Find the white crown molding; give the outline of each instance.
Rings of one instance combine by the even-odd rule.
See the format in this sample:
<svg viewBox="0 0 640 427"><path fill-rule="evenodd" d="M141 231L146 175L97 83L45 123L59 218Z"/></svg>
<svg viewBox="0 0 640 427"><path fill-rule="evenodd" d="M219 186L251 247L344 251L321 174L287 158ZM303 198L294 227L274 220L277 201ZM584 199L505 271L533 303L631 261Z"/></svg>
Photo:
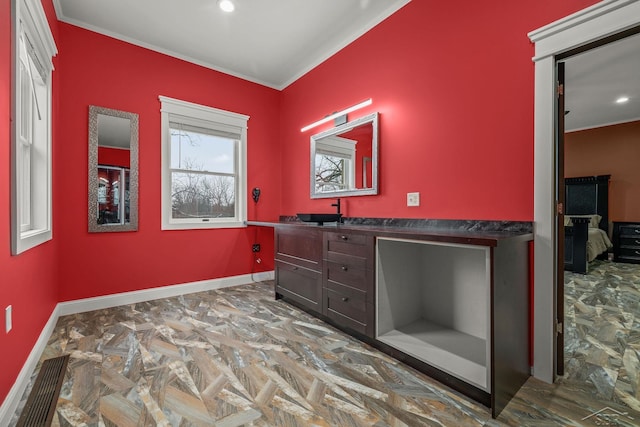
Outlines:
<svg viewBox="0 0 640 427"><path fill-rule="evenodd" d="M343 42L329 49L319 52L315 60L310 61L309 65L281 84L274 87L279 90L283 90L290 85L347 46L369 31L377 25L381 23L390 16L401 9L408 4L412 0L406 0L399 5L391 5L369 21L360 31L356 31L346 36Z"/></svg>
<svg viewBox="0 0 640 427"><path fill-rule="evenodd" d="M118 40L140 47L175 58L216 71L234 77L253 83L268 87L277 90L281 90L281 85L255 78L220 67L207 62L198 60L187 55L180 54L171 50L161 48L153 44L144 42L138 40L115 32L109 31L97 26L90 25L81 21L66 17L62 12L61 6L56 6L56 13L59 21Z"/></svg>
<svg viewBox="0 0 640 427"><path fill-rule="evenodd" d="M410 2L412 0L405 0L398 4L390 5L373 18L361 29L353 32L346 37L343 42L328 49L322 51L317 54L315 60L310 61L309 64L291 77L283 81L268 81L249 76L203 61L176 52L168 49L161 48L153 44L140 41L136 39L92 25L83 22L66 16L64 14L59 0L53 0L56 13L58 20L84 29L144 48L198 65L216 71L254 83L281 91L354 41Z"/></svg>
<svg viewBox="0 0 640 427"><path fill-rule="evenodd" d="M192 293L218 289L274 279L274 271L263 272L194 282L102 296L58 303L54 309L39 336L10 391L0 407L0 426L10 425L18 406L36 368L44 350L60 316L73 314L148 301L156 299L167 298Z"/></svg>

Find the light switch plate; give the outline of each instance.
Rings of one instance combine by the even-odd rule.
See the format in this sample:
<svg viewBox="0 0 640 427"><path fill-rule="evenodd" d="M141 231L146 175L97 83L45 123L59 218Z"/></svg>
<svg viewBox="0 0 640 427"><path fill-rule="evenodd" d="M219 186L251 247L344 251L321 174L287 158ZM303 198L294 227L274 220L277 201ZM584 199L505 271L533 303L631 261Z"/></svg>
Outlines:
<svg viewBox="0 0 640 427"><path fill-rule="evenodd" d="M10 305L6 307L5 312L5 325L6 333L8 333L12 328L12 306Z"/></svg>
<svg viewBox="0 0 640 427"><path fill-rule="evenodd" d="M407 206L419 206L420 204L420 193L418 192L413 192L411 193L407 193Z"/></svg>

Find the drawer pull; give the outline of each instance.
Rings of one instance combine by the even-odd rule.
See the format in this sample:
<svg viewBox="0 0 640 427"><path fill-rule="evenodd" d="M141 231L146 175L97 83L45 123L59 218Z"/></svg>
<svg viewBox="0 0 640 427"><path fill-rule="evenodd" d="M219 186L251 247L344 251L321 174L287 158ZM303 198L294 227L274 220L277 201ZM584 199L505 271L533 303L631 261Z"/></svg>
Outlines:
<svg viewBox="0 0 640 427"><path fill-rule="evenodd" d="M347 239L348 241L348 236L345 235L341 235L341 239L346 241Z"/></svg>
<svg viewBox="0 0 640 427"><path fill-rule="evenodd" d="M344 302L346 302L350 299L347 297L343 297L340 299Z"/></svg>
<svg viewBox="0 0 640 427"><path fill-rule="evenodd" d="M640 251L636 251L638 250L634 251L636 255L640 255Z"/></svg>
<svg viewBox="0 0 640 427"><path fill-rule="evenodd" d="M634 233L639 234L640 234L640 229L634 229Z"/></svg>
<svg viewBox="0 0 640 427"><path fill-rule="evenodd" d="M342 266L341 267L342 271L346 271L345 272L348 270L348 267L344 265Z"/></svg>
<svg viewBox="0 0 640 427"><path fill-rule="evenodd" d="M640 244L640 240L635 240L635 244Z"/></svg>

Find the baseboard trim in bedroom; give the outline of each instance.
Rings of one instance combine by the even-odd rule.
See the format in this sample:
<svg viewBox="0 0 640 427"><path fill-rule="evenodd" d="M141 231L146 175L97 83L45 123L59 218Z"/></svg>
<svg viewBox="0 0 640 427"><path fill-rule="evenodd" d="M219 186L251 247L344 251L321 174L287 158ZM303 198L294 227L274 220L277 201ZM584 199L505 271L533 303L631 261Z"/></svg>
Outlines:
<svg viewBox="0 0 640 427"><path fill-rule="evenodd" d="M49 319L45 325L22 368L14 384L0 407L0 426L10 425L12 419L34 371L60 316L107 308L157 299L210 290L218 289L274 279L274 271L265 272L213 279L134 291L58 303L54 309Z"/></svg>

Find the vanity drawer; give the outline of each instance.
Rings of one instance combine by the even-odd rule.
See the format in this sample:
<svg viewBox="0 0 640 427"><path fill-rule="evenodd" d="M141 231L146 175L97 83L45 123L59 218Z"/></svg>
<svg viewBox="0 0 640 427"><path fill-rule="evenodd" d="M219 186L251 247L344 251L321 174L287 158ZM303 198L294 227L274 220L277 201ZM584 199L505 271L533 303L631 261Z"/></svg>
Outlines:
<svg viewBox="0 0 640 427"><path fill-rule="evenodd" d="M367 302L362 299L343 293L337 292L331 289L325 289L326 295L326 315L340 325L347 327L371 337L373 337L373 312L374 314L373 304Z"/></svg>
<svg viewBox="0 0 640 427"><path fill-rule="evenodd" d="M322 276L321 272L309 269L285 262L276 260L275 273L276 292L320 313L322 310L321 306L322 298Z"/></svg>
<svg viewBox="0 0 640 427"><path fill-rule="evenodd" d="M275 259L298 265L314 270L322 271L322 245L320 244L322 237L321 231L310 229L291 229L284 228L276 230L275 243Z"/></svg>
<svg viewBox="0 0 640 427"><path fill-rule="evenodd" d="M358 267L351 264L330 261L326 261L325 267L326 285L328 287L333 283L356 289L364 293L369 293L370 295L371 302L373 302L373 271Z"/></svg>
<svg viewBox="0 0 640 427"><path fill-rule="evenodd" d="M325 232L324 243L324 259L332 261L347 264L351 266L369 269L373 269L374 247L374 241L372 236L356 234L335 232Z"/></svg>

